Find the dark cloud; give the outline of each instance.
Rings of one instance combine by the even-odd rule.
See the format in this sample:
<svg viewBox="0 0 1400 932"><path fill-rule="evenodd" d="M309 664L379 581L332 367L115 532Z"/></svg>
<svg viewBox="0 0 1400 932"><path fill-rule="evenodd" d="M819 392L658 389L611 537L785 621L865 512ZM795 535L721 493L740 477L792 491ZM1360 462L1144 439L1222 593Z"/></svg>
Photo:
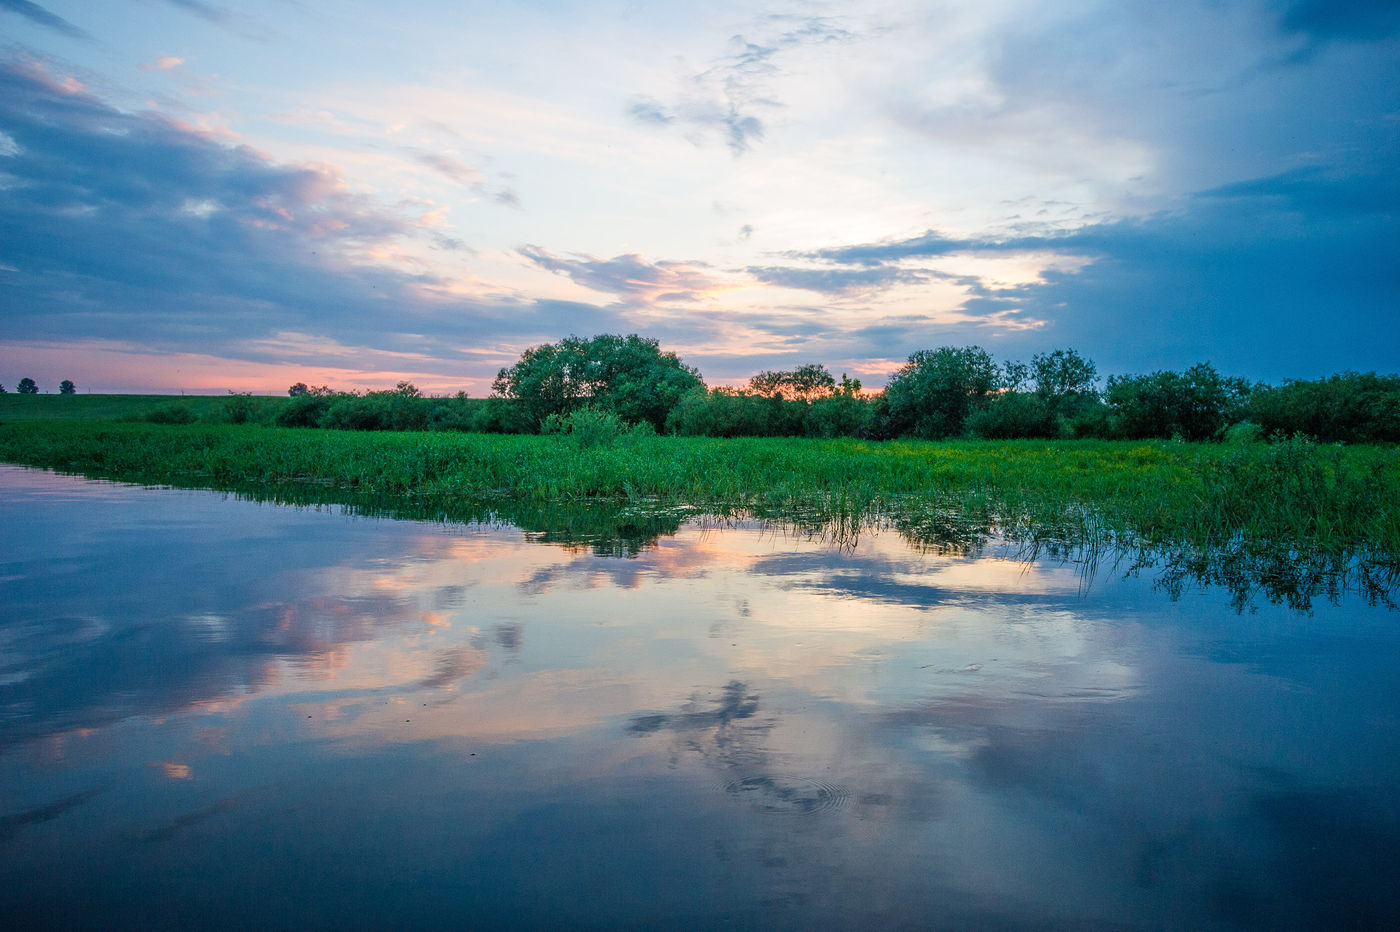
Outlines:
<svg viewBox="0 0 1400 932"><path fill-rule="evenodd" d="M25 17L33 22L75 39L91 40L90 34L63 18L28 0L0 0L0 9L5 9Z"/></svg>

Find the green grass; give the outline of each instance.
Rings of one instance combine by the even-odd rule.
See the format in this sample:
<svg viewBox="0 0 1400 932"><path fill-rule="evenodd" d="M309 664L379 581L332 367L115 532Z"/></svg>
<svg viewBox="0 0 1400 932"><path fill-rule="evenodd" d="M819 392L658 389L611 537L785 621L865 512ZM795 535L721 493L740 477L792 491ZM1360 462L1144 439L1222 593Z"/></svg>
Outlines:
<svg viewBox="0 0 1400 932"><path fill-rule="evenodd" d="M0 424L0 457L3 461L134 482L245 490L296 488L414 502L447 515L465 502L622 502L693 506L718 513L782 514L800 522L857 522L876 515L934 535L951 514L969 526L992 525L1017 537L1081 544L1110 536L1137 542L1219 547L1241 539L1285 543L1299 550L1339 553L1358 550L1400 557L1400 452L1394 447L1334 447L1305 443L1232 445L1090 441L950 442L775 439L633 438L585 449L567 437L416 433L363 433L222 425L186 425L38 420Z"/></svg>
<svg viewBox="0 0 1400 932"><path fill-rule="evenodd" d="M76 420L81 421L139 421L152 412L172 406L181 406L188 409L198 420L221 420L230 395L200 396L97 394L76 394L70 395L48 394L22 395L12 391L0 396L0 422ZM255 420L270 421L289 399L278 396L253 396L250 400L253 406Z"/></svg>

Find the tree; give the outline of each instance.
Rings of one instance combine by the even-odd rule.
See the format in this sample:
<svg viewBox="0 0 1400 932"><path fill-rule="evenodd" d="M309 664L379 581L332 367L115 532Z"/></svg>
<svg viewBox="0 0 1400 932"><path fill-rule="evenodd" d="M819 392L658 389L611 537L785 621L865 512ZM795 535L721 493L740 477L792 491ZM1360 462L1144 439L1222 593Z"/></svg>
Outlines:
<svg viewBox="0 0 1400 932"><path fill-rule="evenodd" d="M7 392L3 385L4 384L0 384L0 394L6 394Z"/></svg>
<svg viewBox="0 0 1400 932"><path fill-rule="evenodd" d="M656 430L663 430L669 413L689 390L703 386L698 371L682 363L674 353L662 353L656 340L630 335L601 334L588 339L572 335L556 343L528 348L515 365L500 370L492 386L495 397L515 399L535 431L551 413L565 416L587 404L612 413L630 423L649 422Z"/></svg>
<svg viewBox="0 0 1400 932"><path fill-rule="evenodd" d="M1148 375L1109 377L1106 392L1106 399L1116 421L1118 434L1133 438L1181 436L1185 440L1200 441L1213 439L1238 417L1251 390L1250 384L1243 379L1222 377L1209 363L1200 363L1182 372L1160 371Z"/></svg>
<svg viewBox="0 0 1400 932"><path fill-rule="evenodd" d="M895 434L909 434L928 439L937 439L962 434L968 415L985 406L992 391L999 385L1000 371L992 357L979 346L943 347L933 350L921 350L909 356L907 364L893 375L886 391L890 431Z"/></svg>
<svg viewBox="0 0 1400 932"><path fill-rule="evenodd" d="M67 395L71 395L76 393L76 385L70 380L65 379L60 382L60 394Z"/></svg>
<svg viewBox="0 0 1400 932"><path fill-rule="evenodd" d="M750 378L749 390L764 397L776 397L782 395L801 401L811 401L829 396L837 392L837 383L829 371L822 364L806 364L794 370L763 371Z"/></svg>
<svg viewBox="0 0 1400 932"><path fill-rule="evenodd" d="M293 398L305 396L310 393L310 389L305 382L296 382L288 390L288 395Z"/></svg>
<svg viewBox="0 0 1400 932"><path fill-rule="evenodd" d="M1095 385L1097 377L1095 364L1072 349L1067 349L1033 355L1029 373L1034 383L1034 392L1051 415L1068 414L1080 406L1082 402L1098 397Z"/></svg>
<svg viewBox="0 0 1400 932"><path fill-rule="evenodd" d="M40 391L32 378L26 377L20 380L17 386L17 391L22 394L36 394Z"/></svg>

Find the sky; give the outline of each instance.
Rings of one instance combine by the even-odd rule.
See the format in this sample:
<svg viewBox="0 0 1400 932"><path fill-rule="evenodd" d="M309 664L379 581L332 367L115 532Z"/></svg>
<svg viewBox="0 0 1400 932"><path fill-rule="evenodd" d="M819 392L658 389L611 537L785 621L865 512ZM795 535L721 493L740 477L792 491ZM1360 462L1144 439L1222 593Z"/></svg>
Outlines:
<svg viewBox="0 0 1400 932"><path fill-rule="evenodd" d="M305 0L0 0L0 386L31 376L47 392L69 378L83 391L284 392L293 381L359 391L411 381L426 392L488 394L493 376L528 347L574 334L637 333L656 339L715 384L740 384L757 371L816 362L879 388L914 350L975 344L1006 360L1071 346L1095 361L1101 375L1180 369L1207 360L1224 373L1277 383L1345 371L1400 370L1400 9L1396 0L1238 0L889 3L756 2L703 4L406 2L391 4Z"/></svg>

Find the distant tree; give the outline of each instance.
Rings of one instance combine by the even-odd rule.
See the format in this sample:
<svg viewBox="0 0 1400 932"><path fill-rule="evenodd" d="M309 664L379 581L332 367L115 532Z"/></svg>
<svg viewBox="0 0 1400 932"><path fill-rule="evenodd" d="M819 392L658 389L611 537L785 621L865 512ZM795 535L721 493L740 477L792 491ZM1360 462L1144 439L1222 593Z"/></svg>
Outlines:
<svg viewBox="0 0 1400 932"><path fill-rule="evenodd" d="M0 384L0 394L6 394L7 392L3 385L4 384Z"/></svg>
<svg viewBox="0 0 1400 932"><path fill-rule="evenodd" d="M832 395L837 391L837 383L828 370L822 364L806 364L794 370L765 371L751 377L748 390L766 397L784 396L803 401L811 401Z"/></svg>
<svg viewBox="0 0 1400 932"><path fill-rule="evenodd" d="M22 394L36 394L40 391L32 378L26 377L20 380L17 386L17 391Z"/></svg>
<svg viewBox="0 0 1400 932"><path fill-rule="evenodd" d="M67 395L71 395L76 393L76 385L70 380L65 379L60 382L60 394Z"/></svg>
<svg viewBox="0 0 1400 932"><path fill-rule="evenodd" d="M978 345L921 350L909 356L907 364L892 376L886 391L889 423L887 429L894 434L909 434L928 439L938 439L962 434L968 415L986 406L990 395L1000 383L1001 373L993 358Z"/></svg>
<svg viewBox="0 0 1400 932"><path fill-rule="evenodd" d="M305 382L296 382L288 390L288 395L293 398L305 396L310 393L310 389Z"/></svg>
<svg viewBox="0 0 1400 932"><path fill-rule="evenodd" d="M703 386L697 371L683 364L674 353L662 353L656 340L633 335L601 334L588 339L572 335L554 344L546 344L525 350L517 364L500 370L493 384L494 396L516 401L532 429L537 430L551 413L564 416L587 405L615 414L631 424L646 420L657 430L664 429L667 416L689 390Z"/></svg>

